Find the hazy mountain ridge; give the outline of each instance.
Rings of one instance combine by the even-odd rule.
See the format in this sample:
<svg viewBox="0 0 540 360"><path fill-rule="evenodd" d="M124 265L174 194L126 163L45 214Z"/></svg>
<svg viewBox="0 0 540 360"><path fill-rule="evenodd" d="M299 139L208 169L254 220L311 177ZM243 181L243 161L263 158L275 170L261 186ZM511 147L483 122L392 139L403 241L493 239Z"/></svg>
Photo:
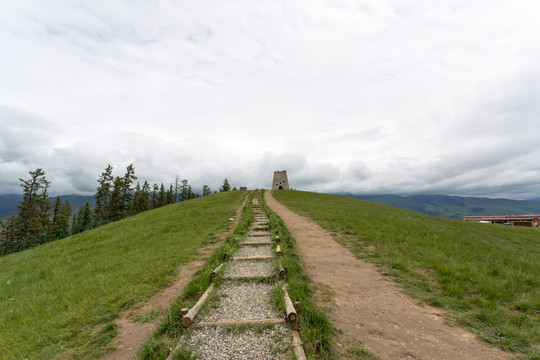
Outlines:
<svg viewBox="0 0 540 360"><path fill-rule="evenodd" d="M22 194L0 194L0 219L2 219L17 214L17 207L22 199ZM84 206L87 201L89 201L91 207L95 207L95 199L94 195L84 196L86 195L60 195L62 202L69 201L71 205L74 212L78 210L80 207ZM57 196L51 196L50 199L53 205Z"/></svg>
<svg viewBox="0 0 540 360"><path fill-rule="evenodd" d="M500 198L496 199L488 198L467 197L443 195L412 195L408 196L394 195L359 195L346 193L336 194L338 195L375 202L434 216L455 219L461 219L465 216L476 215L498 215L521 214L540 214L540 198L525 200L515 200Z"/></svg>

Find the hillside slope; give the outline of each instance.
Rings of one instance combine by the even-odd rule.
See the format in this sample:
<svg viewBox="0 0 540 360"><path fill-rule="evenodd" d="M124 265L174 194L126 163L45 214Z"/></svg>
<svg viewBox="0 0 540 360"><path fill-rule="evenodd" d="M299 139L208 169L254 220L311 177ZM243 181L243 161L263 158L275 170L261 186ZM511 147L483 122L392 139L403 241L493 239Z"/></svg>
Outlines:
<svg viewBox="0 0 540 360"><path fill-rule="evenodd" d="M143 302L173 281L179 266L197 257L199 248L216 240L219 233L225 231L246 193L237 191L216 194L159 208L61 240L0 258L0 346L0 359L92 359L98 357L116 333L115 325L111 322L122 310Z"/></svg>
<svg viewBox="0 0 540 360"><path fill-rule="evenodd" d="M523 359L540 359L540 329L540 277L540 229L478 224L433 217L409 211L370 202L337 196L295 191L273 191L274 197L292 210L313 219L323 227L333 232L336 239L349 248L356 256L376 263L382 272L393 277L402 284L408 293L430 304L445 309L448 315L486 341L507 350L523 354Z"/></svg>

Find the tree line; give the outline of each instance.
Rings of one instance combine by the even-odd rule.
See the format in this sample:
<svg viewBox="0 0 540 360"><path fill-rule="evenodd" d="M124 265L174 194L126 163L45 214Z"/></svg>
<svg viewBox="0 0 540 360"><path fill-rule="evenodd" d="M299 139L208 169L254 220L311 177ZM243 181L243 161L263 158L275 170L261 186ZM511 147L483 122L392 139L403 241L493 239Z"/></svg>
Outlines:
<svg viewBox="0 0 540 360"><path fill-rule="evenodd" d="M113 167L109 164L97 179L98 185L95 197L95 209L91 208L89 202L74 212L69 201L63 202L58 195L53 204L48 193L50 183L46 178L46 172L41 168L29 172L30 179L20 179L23 190L23 196L18 206L17 215L9 217L0 222L0 245L4 244L4 253L6 253L6 246L11 244L12 252L23 250L38 243L42 243L84 231L121 218L181 201L185 201L201 196L193 191L192 187L187 180L176 176L175 182L166 188L163 183L150 185L146 180L142 185L138 182L134 185L136 178L133 164L128 165L124 175L114 177L112 173ZM233 190L226 178L219 192L236 190L236 186ZM202 189L202 197L212 194L209 185L203 185Z"/></svg>

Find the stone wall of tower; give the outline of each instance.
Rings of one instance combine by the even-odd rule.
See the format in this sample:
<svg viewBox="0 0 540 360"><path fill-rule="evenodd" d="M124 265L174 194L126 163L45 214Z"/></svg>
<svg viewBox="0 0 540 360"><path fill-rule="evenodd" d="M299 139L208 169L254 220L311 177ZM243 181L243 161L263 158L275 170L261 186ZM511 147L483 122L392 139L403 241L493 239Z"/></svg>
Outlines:
<svg viewBox="0 0 540 360"><path fill-rule="evenodd" d="M275 171L274 173L272 186L272 190L279 190L283 189L284 190L288 190L290 189L287 175L287 173L284 169L284 171Z"/></svg>

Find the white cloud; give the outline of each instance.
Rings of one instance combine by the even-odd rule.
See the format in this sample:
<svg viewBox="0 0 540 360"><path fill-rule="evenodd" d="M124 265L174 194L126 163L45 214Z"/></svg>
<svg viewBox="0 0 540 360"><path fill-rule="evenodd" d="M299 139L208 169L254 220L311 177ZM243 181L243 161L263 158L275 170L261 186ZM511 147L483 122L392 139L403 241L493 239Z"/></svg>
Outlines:
<svg viewBox="0 0 540 360"><path fill-rule="evenodd" d="M3 45L0 69L0 193L18 189L18 179L38 167L44 167L57 192L91 192L101 171L110 162L120 174L133 161L140 180L169 183L177 174L199 186L206 183L217 189L226 176L236 186L269 187L273 171L287 169L292 186L306 190L408 193L421 192L516 197L537 196L538 117L540 113L540 52L535 45L540 28L536 18L540 5L531 0L509 2L445 0L441 1L328 1L234 2L202 1L190 3L173 1L147 2L90 2L57 0L50 2L33 1L0 3L0 39Z"/></svg>

